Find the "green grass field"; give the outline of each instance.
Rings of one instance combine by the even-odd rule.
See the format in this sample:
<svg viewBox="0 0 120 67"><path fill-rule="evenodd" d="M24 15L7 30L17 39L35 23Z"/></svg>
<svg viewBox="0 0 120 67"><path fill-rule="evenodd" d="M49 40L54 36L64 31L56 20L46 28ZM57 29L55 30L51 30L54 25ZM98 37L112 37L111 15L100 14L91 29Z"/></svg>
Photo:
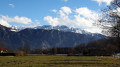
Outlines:
<svg viewBox="0 0 120 67"><path fill-rule="evenodd" d="M120 67L120 59L115 58L110 56L101 57L89 56L21 56L9 57L5 56L7 57L0 57L0 67Z"/></svg>

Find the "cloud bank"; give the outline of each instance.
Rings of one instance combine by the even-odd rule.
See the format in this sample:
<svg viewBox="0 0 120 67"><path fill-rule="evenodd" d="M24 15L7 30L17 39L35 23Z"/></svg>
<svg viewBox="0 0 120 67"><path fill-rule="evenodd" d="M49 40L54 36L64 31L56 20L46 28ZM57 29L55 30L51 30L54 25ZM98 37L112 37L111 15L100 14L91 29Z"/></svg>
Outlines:
<svg viewBox="0 0 120 67"><path fill-rule="evenodd" d="M17 16L12 17L1 15L0 16L0 24L4 26L9 27L11 26L10 23L16 23L26 25L32 26L35 25L33 26L40 25L40 22L37 20L34 21L34 22L29 18L25 17L21 17Z"/></svg>
<svg viewBox="0 0 120 67"><path fill-rule="evenodd" d="M28 24L32 23L32 20L26 17L21 17L17 16L13 17L5 16L1 16L1 20L2 19L8 22L8 23L13 22L24 24Z"/></svg>
<svg viewBox="0 0 120 67"><path fill-rule="evenodd" d="M48 16L44 17L43 19L49 23L49 24L54 26L61 25L65 25L74 27L78 27L93 33L101 33L101 29L95 26L94 27L94 23L96 23L98 18L99 18L99 14L94 11L87 8L88 7L83 7L75 9L72 9L66 6L62 7L61 7L59 11L58 9L56 14L58 15L56 17Z"/></svg>

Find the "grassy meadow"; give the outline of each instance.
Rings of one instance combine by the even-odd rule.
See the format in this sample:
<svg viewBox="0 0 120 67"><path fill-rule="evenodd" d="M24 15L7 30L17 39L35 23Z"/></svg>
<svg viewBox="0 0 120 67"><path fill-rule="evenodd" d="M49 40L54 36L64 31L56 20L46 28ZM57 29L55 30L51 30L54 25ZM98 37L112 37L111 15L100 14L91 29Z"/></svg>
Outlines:
<svg viewBox="0 0 120 67"><path fill-rule="evenodd" d="M109 56L102 56L104 57L100 56L96 57L97 56L19 56L11 57L13 56L8 56L4 57L6 56L1 56L0 59L0 67L120 67L120 59Z"/></svg>

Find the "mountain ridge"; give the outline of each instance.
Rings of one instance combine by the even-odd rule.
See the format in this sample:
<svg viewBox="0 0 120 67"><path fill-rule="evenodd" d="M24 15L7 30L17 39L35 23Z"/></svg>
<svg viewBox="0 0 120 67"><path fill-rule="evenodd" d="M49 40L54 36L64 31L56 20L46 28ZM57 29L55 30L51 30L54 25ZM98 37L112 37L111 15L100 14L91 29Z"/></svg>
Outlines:
<svg viewBox="0 0 120 67"><path fill-rule="evenodd" d="M100 34L98 34L94 36L87 34L82 34L70 32L65 32L52 29L51 30L39 29L27 28L23 30L17 32L11 31L11 29L0 25L0 42L2 42L3 43L5 47L12 49L19 49L17 48L22 47L26 45L27 44L32 48L30 49L35 49L40 48L44 49L48 48L57 47L72 47L82 43L87 43L91 41L96 40L103 38L104 38L104 36Z"/></svg>
<svg viewBox="0 0 120 67"><path fill-rule="evenodd" d="M90 34L90 32L83 30L79 29L81 28L68 27L64 25L59 25L61 26L57 25L59 26L46 25L40 26L31 27L17 26L13 25L9 28L11 28L11 32L12 31L18 32L27 28L36 29L41 29L50 30L54 29L55 30L67 32L71 32L83 34Z"/></svg>

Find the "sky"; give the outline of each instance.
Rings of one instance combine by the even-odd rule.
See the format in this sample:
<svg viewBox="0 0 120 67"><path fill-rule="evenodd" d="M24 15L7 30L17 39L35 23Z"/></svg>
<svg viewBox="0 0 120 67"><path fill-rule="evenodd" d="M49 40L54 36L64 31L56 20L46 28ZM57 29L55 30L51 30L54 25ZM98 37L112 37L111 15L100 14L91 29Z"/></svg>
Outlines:
<svg viewBox="0 0 120 67"><path fill-rule="evenodd" d="M80 28L89 32L96 33L101 33L101 29L97 26L94 25L100 17L101 11L101 9L105 8L106 6L110 5L110 4L112 0L0 0L0 24L5 26L10 27L13 25L20 26L33 26L50 25L54 26L61 25L65 25L69 27Z"/></svg>

